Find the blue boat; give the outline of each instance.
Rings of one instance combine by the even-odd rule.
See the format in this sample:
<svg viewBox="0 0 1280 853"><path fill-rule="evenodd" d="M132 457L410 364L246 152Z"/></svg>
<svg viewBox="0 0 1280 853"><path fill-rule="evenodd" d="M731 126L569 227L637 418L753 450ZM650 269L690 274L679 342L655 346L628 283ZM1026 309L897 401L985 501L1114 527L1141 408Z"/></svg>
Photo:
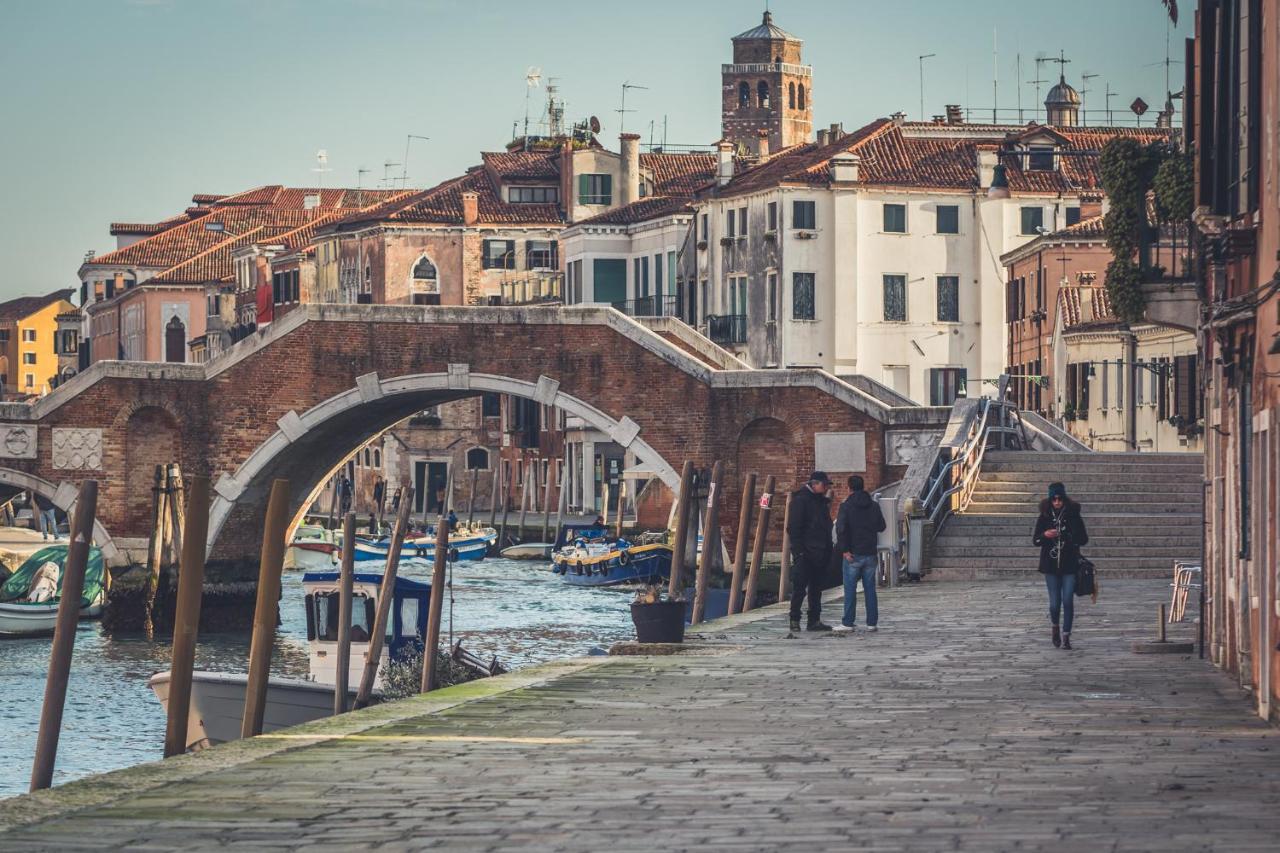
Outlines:
<svg viewBox="0 0 1280 853"><path fill-rule="evenodd" d="M656 583L669 577L672 559L672 547L663 543L633 544L623 538L607 538L603 529L587 525L566 525L559 534L557 548L552 557L553 571L569 584L581 586L609 586L625 584ZM563 542L576 533L571 543Z"/></svg>
<svg viewBox="0 0 1280 853"><path fill-rule="evenodd" d="M454 561L461 560L482 560L489 549L489 541L484 535L449 540L450 559ZM385 561L390 547L390 538L377 539L357 538L354 550L355 560L359 562L368 561ZM403 542L401 553L401 560L415 559L434 563L436 541L434 537L422 537Z"/></svg>
<svg viewBox="0 0 1280 853"><path fill-rule="evenodd" d="M311 648L311 678L322 683L333 684L336 679L335 666L339 600L339 571L306 572L303 577L308 638ZM379 678L386 663L410 657L422 649L421 637L425 636L431 589L431 584L397 575L392 593L393 597ZM374 623L378 598L382 593L382 573L356 572L353 577L352 646L351 661L359 662L368 651L369 633ZM349 674L353 688L358 686L362 667L356 663Z"/></svg>

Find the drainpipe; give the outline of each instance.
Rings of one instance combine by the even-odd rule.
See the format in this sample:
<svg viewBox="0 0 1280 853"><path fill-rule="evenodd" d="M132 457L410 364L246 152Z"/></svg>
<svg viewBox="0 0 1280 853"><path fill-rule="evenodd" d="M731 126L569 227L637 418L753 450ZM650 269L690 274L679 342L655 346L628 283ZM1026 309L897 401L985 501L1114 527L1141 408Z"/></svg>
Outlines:
<svg viewBox="0 0 1280 853"><path fill-rule="evenodd" d="M1133 451L1137 451L1136 436L1136 407L1137 353L1137 341L1136 334L1130 329L1126 328L1126 351L1125 356L1128 363L1127 375L1129 387L1125 402L1126 410L1126 433L1125 437L1128 448Z"/></svg>

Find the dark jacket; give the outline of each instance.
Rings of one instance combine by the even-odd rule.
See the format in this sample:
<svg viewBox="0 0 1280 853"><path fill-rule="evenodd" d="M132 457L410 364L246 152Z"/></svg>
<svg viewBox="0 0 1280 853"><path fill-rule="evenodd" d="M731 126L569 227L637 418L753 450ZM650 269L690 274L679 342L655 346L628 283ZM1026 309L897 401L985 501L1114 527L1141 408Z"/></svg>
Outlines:
<svg viewBox="0 0 1280 853"><path fill-rule="evenodd" d="M1080 504L1068 498L1060 513L1056 513L1048 499L1040 503L1040 512L1033 535L1033 543L1041 548L1039 567L1041 573L1059 575L1073 574L1077 571L1080 554L1080 547L1088 543L1088 534L1082 518ZM1058 538L1046 538L1043 533L1055 527L1061 531Z"/></svg>
<svg viewBox="0 0 1280 853"><path fill-rule="evenodd" d="M842 553L850 553L856 556L872 556L878 552L878 534L886 529L886 524L879 506L866 491L861 490L852 493L840 506L836 523L837 550Z"/></svg>
<svg viewBox="0 0 1280 853"><path fill-rule="evenodd" d="M832 524L830 514L830 498L815 493L805 486L792 493L790 513L787 530L790 540L790 546L794 559L825 566L832 554Z"/></svg>

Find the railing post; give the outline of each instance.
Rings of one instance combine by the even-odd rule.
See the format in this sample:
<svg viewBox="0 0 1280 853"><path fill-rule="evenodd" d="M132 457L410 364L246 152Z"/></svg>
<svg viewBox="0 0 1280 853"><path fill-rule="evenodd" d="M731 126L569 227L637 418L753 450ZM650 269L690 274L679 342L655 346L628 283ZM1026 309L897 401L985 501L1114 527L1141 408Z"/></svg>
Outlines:
<svg viewBox="0 0 1280 853"><path fill-rule="evenodd" d="M169 757L186 752L194 659L200 616L206 552L210 484L207 476L192 476L190 480L189 497L186 508L186 527L180 564L172 647L164 756Z"/></svg>

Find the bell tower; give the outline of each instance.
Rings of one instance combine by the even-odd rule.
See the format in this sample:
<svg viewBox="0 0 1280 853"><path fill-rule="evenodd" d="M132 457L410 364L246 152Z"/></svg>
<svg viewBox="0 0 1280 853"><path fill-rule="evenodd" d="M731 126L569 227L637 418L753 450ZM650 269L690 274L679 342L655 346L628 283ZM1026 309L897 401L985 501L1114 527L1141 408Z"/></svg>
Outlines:
<svg viewBox="0 0 1280 853"><path fill-rule="evenodd" d="M809 141L812 131L812 68L802 62L802 41L773 24L771 12L765 11L761 25L733 37L733 63L722 65L722 137L748 153L756 153L761 130L768 131L768 151L775 152L793 145Z"/></svg>

